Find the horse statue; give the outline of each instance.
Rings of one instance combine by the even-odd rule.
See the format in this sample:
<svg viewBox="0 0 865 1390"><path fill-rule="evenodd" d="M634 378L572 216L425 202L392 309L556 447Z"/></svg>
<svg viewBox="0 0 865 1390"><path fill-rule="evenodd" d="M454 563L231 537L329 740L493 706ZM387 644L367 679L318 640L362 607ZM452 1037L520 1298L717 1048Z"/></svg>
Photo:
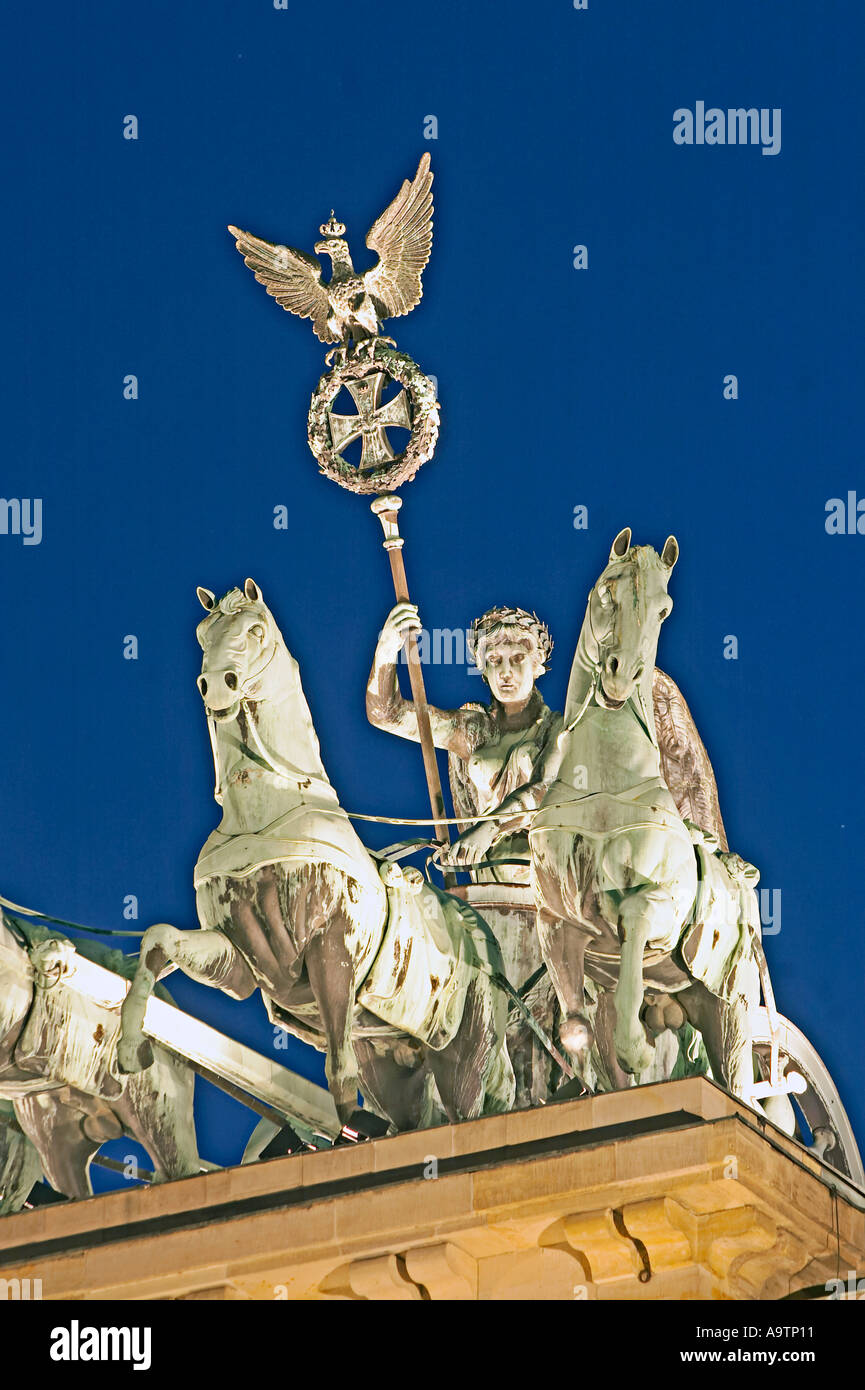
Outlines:
<svg viewBox="0 0 865 1390"><path fill-rule="evenodd" d="M668 538L660 555L650 546L632 546L628 527L614 541L607 565L590 594L569 681L562 730L543 777L547 790L531 828L530 841L540 944L563 1013L558 1036L579 1066L585 1066L594 1044L623 1085L652 1072L655 1035L688 1022L701 1036L714 1077L737 1097L750 1101L755 1078L750 1017L760 1004L759 918L753 885L758 872L736 855L725 853L715 835L684 820L664 778L653 704L653 677L660 627L673 606L666 590L679 552L675 537ZM601 991L589 1017L585 978Z"/></svg>
<svg viewBox="0 0 865 1390"><path fill-rule="evenodd" d="M154 1048L154 1067L138 1077L117 1074L115 1044L121 1021L107 1009L80 998L62 982L78 953L128 978L136 963L121 953L86 940L74 943L57 931L30 925L20 930L0 910L0 1102L12 1103L3 1107L0 1143L0 1213L19 1209L42 1174L54 1189L71 1199L92 1195L89 1167L103 1142L123 1136L137 1140L151 1156L156 1182L194 1175L204 1168L197 1151L193 1111L194 1074L189 1067L160 1045Z"/></svg>
<svg viewBox="0 0 865 1390"><path fill-rule="evenodd" d="M254 580L217 601L212 591L197 589L207 615L197 629L204 657L198 684L207 715L223 820L204 845L194 873L200 930L183 932L163 923L148 929L142 940L138 970L122 1010L121 1066L130 1073L148 1065L152 1053L141 1028L148 997L165 965L173 962L191 977L241 1000L260 989L271 1020L326 1053L326 1077L342 1123L356 1112L358 1088L369 1106L401 1131L430 1123L435 1089L449 1119L456 1120L511 1108L515 1082L505 1043L508 1001L495 979L503 970L493 934L474 910L395 863L377 863L359 840L325 772L297 666Z"/></svg>

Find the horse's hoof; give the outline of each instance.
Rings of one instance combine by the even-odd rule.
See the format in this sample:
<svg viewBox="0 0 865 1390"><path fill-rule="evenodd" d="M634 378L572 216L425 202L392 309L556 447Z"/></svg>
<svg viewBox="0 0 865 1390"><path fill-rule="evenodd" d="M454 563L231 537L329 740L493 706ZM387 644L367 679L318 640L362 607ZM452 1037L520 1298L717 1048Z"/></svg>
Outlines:
<svg viewBox="0 0 865 1390"><path fill-rule="evenodd" d="M117 1049L117 1059L118 1071L122 1074L135 1074L147 1069L152 1065L154 1060L152 1046L147 1038L142 1038L139 1043L132 1039L120 1039Z"/></svg>
<svg viewBox="0 0 865 1390"><path fill-rule="evenodd" d="M328 1088L332 1096L341 1125L347 1125L358 1112L358 1079L355 1074L347 1078L338 1079L328 1076Z"/></svg>
<svg viewBox="0 0 865 1390"><path fill-rule="evenodd" d="M635 1037L614 1038L618 1061L623 1070L632 1075L638 1076L651 1068L655 1057L655 1047L647 1038L645 1032L641 1030Z"/></svg>
<svg viewBox="0 0 865 1390"><path fill-rule="evenodd" d="M580 1015L572 1015L563 1019L559 1027L559 1036L563 1046L573 1056L579 1057L591 1048L594 1036L591 1026L585 1018Z"/></svg>

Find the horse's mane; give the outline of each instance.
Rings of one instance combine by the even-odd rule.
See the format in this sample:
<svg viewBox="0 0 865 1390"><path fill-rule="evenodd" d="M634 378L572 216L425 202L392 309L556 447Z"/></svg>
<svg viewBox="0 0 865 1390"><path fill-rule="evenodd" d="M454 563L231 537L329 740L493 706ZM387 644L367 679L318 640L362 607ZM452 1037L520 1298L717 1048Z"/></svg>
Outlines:
<svg viewBox="0 0 865 1390"><path fill-rule="evenodd" d="M615 557L608 563L607 570L634 563L644 569L649 568L660 570L668 569L658 552L650 545L639 545L630 547L622 557Z"/></svg>
<svg viewBox="0 0 865 1390"><path fill-rule="evenodd" d="M261 604L261 600L250 600L240 588L235 587L230 590L216 603L211 611L213 613L220 612L226 615L230 615Z"/></svg>

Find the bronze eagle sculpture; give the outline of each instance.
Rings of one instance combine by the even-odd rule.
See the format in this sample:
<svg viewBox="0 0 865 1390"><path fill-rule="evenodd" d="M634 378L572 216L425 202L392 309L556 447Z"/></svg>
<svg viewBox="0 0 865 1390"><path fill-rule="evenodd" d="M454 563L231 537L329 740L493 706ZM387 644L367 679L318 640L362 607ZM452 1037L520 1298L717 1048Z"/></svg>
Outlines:
<svg viewBox="0 0 865 1390"><path fill-rule="evenodd" d="M315 253L331 257L332 277L326 284L322 278L322 265L316 257L295 248L271 243L233 226L228 227L245 262L270 295L285 309L312 322L313 331L323 343L338 343L344 354L352 343L373 345L381 336L381 324L386 318L404 315L416 306L422 295L421 277L430 255L432 240L432 178L429 153L423 154L412 182L405 180L397 196L373 224L366 237L366 246L380 255L377 265L361 274L354 270L343 224L337 221L332 210L329 221L320 227L322 239L314 245Z"/></svg>

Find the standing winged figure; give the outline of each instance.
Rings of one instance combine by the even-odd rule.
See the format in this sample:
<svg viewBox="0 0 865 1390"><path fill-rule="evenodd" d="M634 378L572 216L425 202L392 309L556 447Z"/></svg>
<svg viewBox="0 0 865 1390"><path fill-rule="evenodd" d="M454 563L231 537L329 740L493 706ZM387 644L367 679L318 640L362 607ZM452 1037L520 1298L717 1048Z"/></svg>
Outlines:
<svg viewBox="0 0 865 1390"><path fill-rule="evenodd" d="M411 312L422 296L421 276L431 254L433 201L429 153L423 154L412 182L405 180L395 199L374 223L366 238L366 246L380 255L377 265L360 275L354 268L342 225L331 210L330 220L319 228L323 239L315 244L315 252L330 256L333 275L328 283L323 282L321 262L314 256L288 246L272 244L234 226L228 226L248 267L282 307L301 317L311 319L315 334L323 343L338 343L344 356L351 342L368 344L370 352L381 335L382 320Z"/></svg>

